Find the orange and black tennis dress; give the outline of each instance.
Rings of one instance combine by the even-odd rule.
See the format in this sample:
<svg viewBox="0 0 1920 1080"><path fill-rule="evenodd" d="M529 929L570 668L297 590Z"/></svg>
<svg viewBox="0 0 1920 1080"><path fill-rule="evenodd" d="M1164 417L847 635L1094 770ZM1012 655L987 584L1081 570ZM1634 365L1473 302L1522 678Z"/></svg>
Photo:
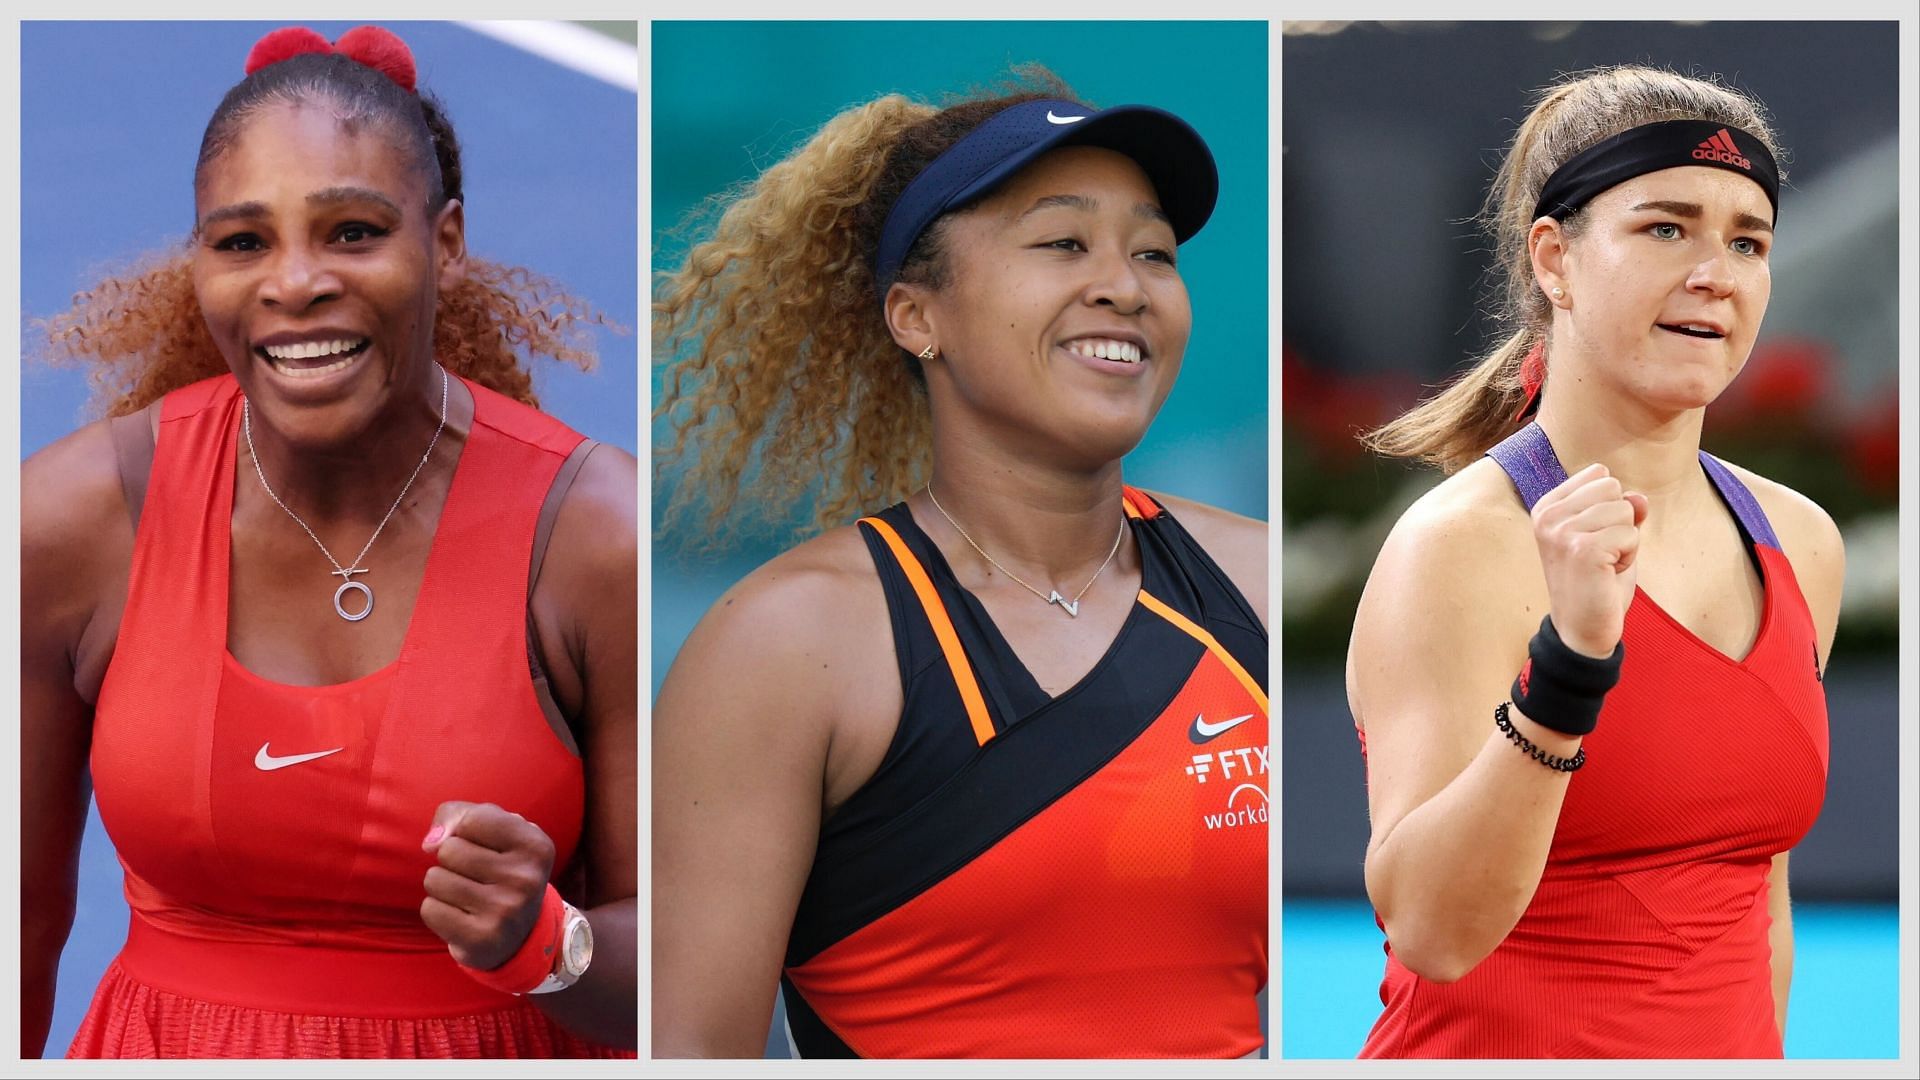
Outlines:
<svg viewBox="0 0 1920 1080"><path fill-rule="evenodd" d="M1776 1058L1783 1056L1772 986L1768 876L1774 856L1793 847L1812 825L1823 803L1828 761L1828 724L1812 619L1789 562L1757 500L1722 462L1702 452L1701 466L1735 520L1764 587L1763 621L1746 657L1735 660L1701 641L1640 590L1625 614L1623 670L1584 746L1587 762L1570 780L1541 883L1517 925L1493 953L1455 983L1441 984L1419 978L1388 952L1380 1015L1361 1057L1537 1057ZM1533 424L1491 451L1529 507L1567 477L1543 431Z"/></svg>
<svg viewBox="0 0 1920 1080"><path fill-rule="evenodd" d="M894 738L875 776L825 823L790 938L783 980L791 1037L802 1056L927 1057L1237 1057L1262 1046L1256 997L1267 979L1268 702L1265 690L1267 634L1242 595L1175 519L1145 494L1127 488L1124 504L1142 562L1141 591L1109 650L1080 682L1054 698L1044 692L902 503L860 523L886 593L906 703Z"/></svg>
<svg viewBox="0 0 1920 1080"><path fill-rule="evenodd" d="M582 832L584 785L581 761L562 744L537 703L528 661L526 588L537 515L562 463L582 437L542 414L469 382L476 414L437 527L404 647L393 664L352 682L310 688L276 683L249 672L227 651L228 566L241 395L231 375L176 390L165 399L134 550L128 601L95 713L91 765L101 816L122 861L131 916L127 945L106 972L68 1054L89 1057L496 1057L613 1056L566 1033L525 1000L486 988L464 975L419 915L430 857L420 844L437 806L445 800L492 801L541 825L565 867Z"/></svg>

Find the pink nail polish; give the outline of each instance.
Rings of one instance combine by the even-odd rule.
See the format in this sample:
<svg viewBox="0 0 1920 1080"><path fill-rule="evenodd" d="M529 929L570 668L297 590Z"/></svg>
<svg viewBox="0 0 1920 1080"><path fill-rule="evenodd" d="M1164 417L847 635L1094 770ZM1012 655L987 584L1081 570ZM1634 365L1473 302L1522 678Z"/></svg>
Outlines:
<svg viewBox="0 0 1920 1080"><path fill-rule="evenodd" d="M432 844L442 839L445 834L445 827L436 823L429 831L426 835L423 842L425 844Z"/></svg>

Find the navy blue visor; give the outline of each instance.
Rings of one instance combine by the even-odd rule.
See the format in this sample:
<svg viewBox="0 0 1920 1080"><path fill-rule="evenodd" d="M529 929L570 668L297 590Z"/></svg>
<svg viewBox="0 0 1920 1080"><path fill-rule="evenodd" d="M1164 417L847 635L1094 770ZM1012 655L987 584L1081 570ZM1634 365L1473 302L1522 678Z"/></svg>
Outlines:
<svg viewBox="0 0 1920 1080"><path fill-rule="evenodd" d="M1093 146L1112 150L1134 159L1152 182L1179 244L1196 234L1209 218L1217 199L1219 174L1205 142L1191 126L1166 111L1144 105L1121 105L1099 111L1072 101L1044 99L1018 103L989 118L928 165L903 191L884 224L875 266L877 292L882 300L916 241L938 217L983 197L1046 152L1066 146Z"/></svg>

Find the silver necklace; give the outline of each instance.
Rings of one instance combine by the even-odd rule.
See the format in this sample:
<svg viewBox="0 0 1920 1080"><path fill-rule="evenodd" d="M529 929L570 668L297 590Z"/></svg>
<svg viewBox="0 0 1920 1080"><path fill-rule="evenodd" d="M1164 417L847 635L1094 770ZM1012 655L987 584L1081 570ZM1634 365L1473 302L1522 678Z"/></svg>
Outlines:
<svg viewBox="0 0 1920 1080"><path fill-rule="evenodd" d="M1055 589L1045 595L1003 566L975 542L967 532L940 505L929 482L927 489L930 501L955 530L985 559L1009 578L1049 604L1057 604L1072 617L1077 617L1077 611L1080 601L1112 561L1126 532L1126 521L1124 513L1112 548L1105 560L1083 588L1070 600L1064 597Z"/></svg>
<svg viewBox="0 0 1920 1080"><path fill-rule="evenodd" d="M342 566L308 525L279 497L265 477L251 435L250 404L243 395L243 430L250 455L261 485L271 499L303 529L334 567L331 575L344 578L333 597L333 605L338 616L349 622L358 622L370 615L374 605L374 593L367 584L353 580L353 575L369 573L359 565L400 504L429 459L446 424L449 376L442 367L442 396L438 426L425 452L384 517L353 561L351 568ZM365 606L356 613L349 613L341 600L350 591L357 591L364 596Z"/></svg>

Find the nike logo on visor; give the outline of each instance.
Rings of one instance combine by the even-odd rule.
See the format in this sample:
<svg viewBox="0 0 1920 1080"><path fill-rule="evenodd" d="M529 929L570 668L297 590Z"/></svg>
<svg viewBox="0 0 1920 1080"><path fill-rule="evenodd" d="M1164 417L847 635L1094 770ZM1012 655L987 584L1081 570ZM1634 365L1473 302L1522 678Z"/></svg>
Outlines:
<svg viewBox="0 0 1920 1080"><path fill-rule="evenodd" d="M1203 714L1196 716L1189 732L1190 741L1196 744L1210 741L1246 721L1252 719L1253 714L1246 714L1214 724L1206 723Z"/></svg>
<svg viewBox="0 0 1920 1080"><path fill-rule="evenodd" d="M1067 125L1086 119L1085 115L1079 116L1058 116L1049 109L1046 117L1049 122L1056 125Z"/></svg>
<svg viewBox="0 0 1920 1080"><path fill-rule="evenodd" d="M254 760L255 767L262 771L272 771L325 757L340 752L344 746L317 752L276 757L269 753L269 743L263 743Z"/></svg>

